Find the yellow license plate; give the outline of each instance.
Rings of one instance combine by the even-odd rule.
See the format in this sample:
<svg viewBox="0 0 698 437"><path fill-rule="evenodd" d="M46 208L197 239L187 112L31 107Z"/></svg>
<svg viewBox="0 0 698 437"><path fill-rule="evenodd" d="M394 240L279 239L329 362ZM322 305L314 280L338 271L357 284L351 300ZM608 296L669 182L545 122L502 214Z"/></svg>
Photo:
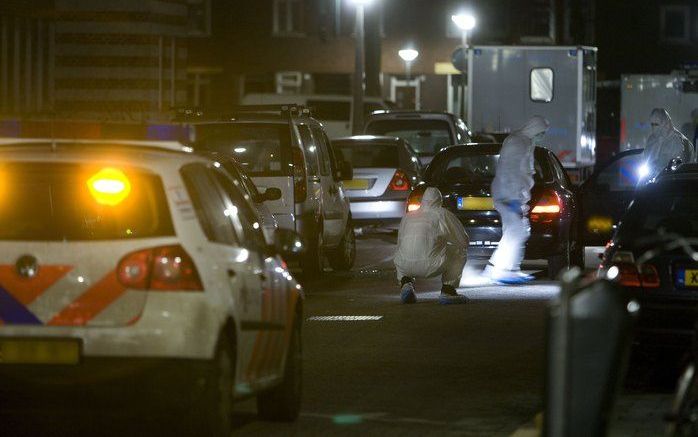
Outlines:
<svg viewBox="0 0 698 437"><path fill-rule="evenodd" d="M698 270L685 270L684 276L685 280L685 285L691 287L698 287Z"/></svg>
<svg viewBox="0 0 698 437"><path fill-rule="evenodd" d="M354 180L345 181L344 184L345 189L352 190L364 190L369 188L369 180L365 179L352 179Z"/></svg>
<svg viewBox="0 0 698 437"><path fill-rule="evenodd" d="M0 364L50 364L69 365L78 364L80 360L80 344L78 340L72 339L0 339Z"/></svg>
<svg viewBox="0 0 698 437"><path fill-rule="evenodd" d="M492 197L458 197L457 201L459 210L466 210L481 211L494 210L494 203Z"/></svg>

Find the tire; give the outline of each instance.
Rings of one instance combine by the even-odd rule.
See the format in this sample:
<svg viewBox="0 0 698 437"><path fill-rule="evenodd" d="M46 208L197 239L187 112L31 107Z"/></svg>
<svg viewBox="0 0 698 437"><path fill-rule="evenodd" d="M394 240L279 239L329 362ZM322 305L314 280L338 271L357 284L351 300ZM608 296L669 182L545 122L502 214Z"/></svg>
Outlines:
<svg viewBox="0 0 698 437"><path fill-rule="evenodd" d="M195 426L194 432L201 435L230 437L232 430L233 396L235 380L235 351L227 335L222 334L219 339L214 359L208 365L204 372L205 383L201 396L189 408L188 414L194 415L188 424Z"/></svg>
<svg viewBox="0 0 698 437"><path fill-rule="evenodd" d="M332 251L328 259L331 268L336 271L349 271L354 265L356 254L356 242L353 224L349 219L346 228L345 233L338 247Z"/></svg>
<svg viewBox="0 0 698 437"><path fill-rule="evenodd" d="M258 414L262 419L272 421L283 421L288 422L296 420L300 412L302 389L302 352L301 331L299 321L300 316L297 316L297 320L294 326L290 340L288 354L284 371L284 375L282 383L271 390L263 393L257 396L257 400Z"/></svg>
<svg viewBox="0 0 698 437"><path fill-rule="evenodd" d="M324 268L324 256L322 234L322 229L316 227L317 231L306 240L307 248L305 253L300 260L300 267L306 279L316 279L322 276Z"/></svg>

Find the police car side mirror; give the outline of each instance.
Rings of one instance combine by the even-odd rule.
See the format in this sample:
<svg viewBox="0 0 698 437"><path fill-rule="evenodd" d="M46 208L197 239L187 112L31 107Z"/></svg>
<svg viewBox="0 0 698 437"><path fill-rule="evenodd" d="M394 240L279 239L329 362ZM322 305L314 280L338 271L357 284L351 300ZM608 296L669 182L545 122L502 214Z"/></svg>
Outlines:
<svg viewBox="0 0 698 437"><path fill-rule="evenodd" d="M282 195L282 191L278 188L274 187L269 187L271 188L267 188L261 196L262 201L272 201L281 199Z"/></svg>
<svg viewBox="0 0 698 437"><path fill-rule="evenodd" d="M299 234L292 230L279 228L275 230L273 248L275 252L285 258L296 258L304 254L305 250L305 247Z"/></svg>
<svg viewBox="0 0 698 437"><path fill-rule="evenodd" d="M338 179L341 180L352 180L353 178L353 168L351 164L347 161L342 161L338 172Z"/></svg>

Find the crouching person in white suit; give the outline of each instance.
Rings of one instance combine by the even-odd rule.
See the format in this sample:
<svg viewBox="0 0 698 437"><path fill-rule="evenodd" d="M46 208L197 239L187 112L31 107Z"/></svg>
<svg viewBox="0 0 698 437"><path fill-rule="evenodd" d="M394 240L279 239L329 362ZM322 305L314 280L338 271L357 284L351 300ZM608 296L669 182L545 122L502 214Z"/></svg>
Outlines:
<svg viewBox="0 0 698 437"><path fill-rule="evenodd" d="M467 251L469 240L463 226L454 214L442 207L442 196L438 188L428 187L423 194L420 208L406 214L401 223L398 236L398 246L394 261L397 271L397 277L401 285L401 298L404 303L416 303L414 282L416 278L429 278L442 275L442 286L439 302L444 304L455 303L466 303L467 297L456 293L467 258Z"/></svg>

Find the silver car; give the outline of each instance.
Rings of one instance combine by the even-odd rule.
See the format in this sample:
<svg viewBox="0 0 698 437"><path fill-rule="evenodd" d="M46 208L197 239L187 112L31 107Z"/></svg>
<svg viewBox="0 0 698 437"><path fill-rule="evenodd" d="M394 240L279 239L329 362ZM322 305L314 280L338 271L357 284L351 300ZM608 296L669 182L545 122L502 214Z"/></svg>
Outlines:
<svg viewBox="0 0 698 437"><path fill-rule="evenodd" d="M422 170L418 155L406 141L400 138L383 136L368 136L364 135L337 139L333 141L332 145L337 154L353 165L353 179L344 182L345 192L350 201L352 217L356 226L375 226L392 229L397 229L405 211L407 198L413 187L421 182Z"/></svg>

